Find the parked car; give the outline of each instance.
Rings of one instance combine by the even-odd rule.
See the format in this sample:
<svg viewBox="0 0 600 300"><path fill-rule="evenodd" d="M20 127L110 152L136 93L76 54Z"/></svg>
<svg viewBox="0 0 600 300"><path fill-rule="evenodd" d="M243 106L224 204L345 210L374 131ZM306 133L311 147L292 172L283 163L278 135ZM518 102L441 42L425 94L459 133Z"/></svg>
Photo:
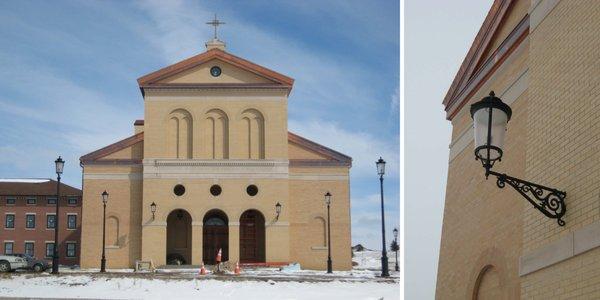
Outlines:
<svg viewBox="0 0 600 300"><path fill-rule="evenodd" d="M12 255L0 255L0 273L13 271L17 269L26 268L28 267L28 263L27 263L26 259Z"/></svg>
<svg viewBox="0 0 600 300"><path fill-rule="evenodd" d="M17 253L12 255L25 259L27 261L27 265L26 269L32 270L36 272L42 272L49 268L50 265L47 261L38 259L28 254Z"/></svg>

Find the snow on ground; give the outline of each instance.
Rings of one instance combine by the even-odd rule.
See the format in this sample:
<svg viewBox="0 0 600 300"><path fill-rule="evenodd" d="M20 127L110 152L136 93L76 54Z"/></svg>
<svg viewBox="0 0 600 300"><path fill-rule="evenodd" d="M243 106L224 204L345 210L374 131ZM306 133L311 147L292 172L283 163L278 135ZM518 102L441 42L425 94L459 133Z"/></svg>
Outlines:
<svg viewBox="0 0 600 300"><path fill-rule="evenodd" d="M362 251L354 251L354 257L351 259L359 265L355 266L354 265L354 269L379 270L381 269L381 258L382 254L381 251L367 250ZM395 252L387 252L389 268L390 272L394 270L396 260L395 259Z"/></svg>
<svg viewBox="0 0 600 300"><path fill-rule="evenodd" d="M325 282L311 282L277 281L272 280L264 281L242 280L231 281L212 279L162 279L133 277L121 274L117 276L69 275L61 275L57 277L50 275L17 274L4 277L0 277L0 297L59 297L63 298L144 299L290 299L399 299L399 284L369 281L363 282L343 282L339 281Z"/></svg>
<svg viewBox="0 0 600 300"><path fill-rule="evenodd" d="M131 269L110 269L104 274L99 273L99 269L85 269L61 267L59 276L54 276L47 273L38 274L22 272L0 275L0 297L30 297L128 299L306 299L399 299L399 273L394 271L394 253L390 252L390 278L381 278L381 252L369 250L354 253L353 261L359 264L349 271L338 271L328 274L324 271L302 270L293 267L283 271L278 268L243 269L241 275L234 275L230 272L226 275L215 275L209 270L209 275L199 276L197 268L189 268L159 269L154 272L135 272Z"/></svg>

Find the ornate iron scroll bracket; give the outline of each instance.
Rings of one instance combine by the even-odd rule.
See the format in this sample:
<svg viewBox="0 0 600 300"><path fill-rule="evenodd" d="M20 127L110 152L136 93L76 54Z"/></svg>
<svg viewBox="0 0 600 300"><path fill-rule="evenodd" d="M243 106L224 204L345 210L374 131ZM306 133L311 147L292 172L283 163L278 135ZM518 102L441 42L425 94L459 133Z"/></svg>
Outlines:
<svg viewBox="0 0 600 300"><path fill-rule="evenodd" d="M490 174L497 177L497 186L500 188L504 188L507 182L511 186L524 197L537 209L549 218L557 219L557 225L564 226L565 222L562 218L566 212L566 206L564 200L566 197L566 192L544 186L516 178L489 170L486 174Z"/></svg>

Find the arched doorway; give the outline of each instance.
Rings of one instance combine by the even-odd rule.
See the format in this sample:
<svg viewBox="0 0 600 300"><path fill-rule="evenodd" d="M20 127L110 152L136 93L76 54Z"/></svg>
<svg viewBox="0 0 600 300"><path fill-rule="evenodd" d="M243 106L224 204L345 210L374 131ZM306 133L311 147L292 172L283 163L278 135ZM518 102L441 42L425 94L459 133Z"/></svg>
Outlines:
<svg viewBox="0 0 600 300"><path fill-rule="evenodd" d="M240 218L240 262L245 263L265 262L265 220L263 214L256 210L252 209L244 212Z"/></svg>
<svg viewBox="0 0 600 300"><path fill-rule="evenodd" d="M228 234L228 219L226 215L223 211L215 209L206 213L203 220L203 260L205 264L212 265L216 263L216 256L220 248L222 251L222 261L228 261L228 243L229 239Z"/></svg>
<svg viewBox="0 0 600 300"><path fill-rule="evenodd" d="M192 219L189 213L182 209L176 209L169 214L167 218L167 259L166 257L167 264L191 264L191 225Z"/></svg>

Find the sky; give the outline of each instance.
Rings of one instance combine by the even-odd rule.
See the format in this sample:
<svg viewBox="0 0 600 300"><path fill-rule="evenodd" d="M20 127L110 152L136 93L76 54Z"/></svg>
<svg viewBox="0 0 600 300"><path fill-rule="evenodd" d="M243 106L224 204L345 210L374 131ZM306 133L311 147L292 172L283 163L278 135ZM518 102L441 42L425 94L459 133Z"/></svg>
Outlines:
<svg viewBox="0 0 600 300"><path fill-rule="evenodd" d="M405 92L404 112L405 140L405 189L404 193L405 225L405 299L434 299L447 174L451 128L450 122L446 120L442 101L473 41L493 1L489 0L483 1L462 0L448 1L423 0L405 2L404 80Z"/></svg>
<svg viewBox="0 0 600 300"><path fill-rule="evenodd" d="M294 88L289 98L289 130L353 157L353 166L351 170L352 241L376 249L381 249L379 185L375 162L381 156L388 162L385 180L387 242L391 242L392 228L399 225L399 5L396 1L258 1L0 1L0 132L0 178L55 178L53 161L60 155L66 160L63 182L76 187L81 187L80 156L132 135L134 119L143 119L143 100L135 80L141 76L205 51L204 43L212 38L213 28L205 24L216 13L225 24L219 28L219 38L227 43L226 51L296 79Z"/></svg>

